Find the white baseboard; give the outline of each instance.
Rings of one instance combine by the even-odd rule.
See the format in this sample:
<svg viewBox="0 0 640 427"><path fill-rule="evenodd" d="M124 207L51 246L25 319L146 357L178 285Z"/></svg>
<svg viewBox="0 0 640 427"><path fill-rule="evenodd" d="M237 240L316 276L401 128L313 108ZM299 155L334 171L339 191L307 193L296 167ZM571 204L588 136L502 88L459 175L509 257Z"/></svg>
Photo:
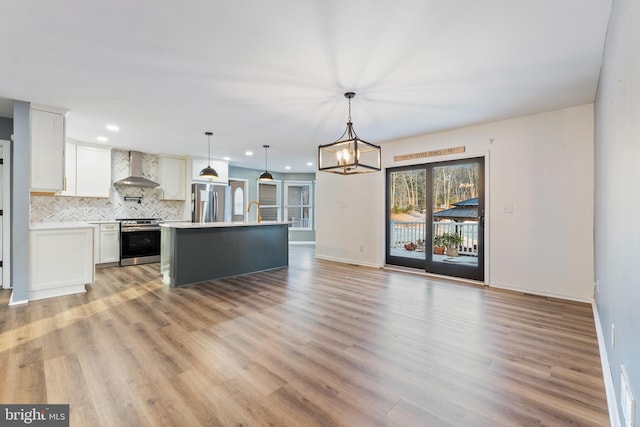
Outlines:
<svg viewBox="0 0 640 427"><path fill-rule="evenodd" d="M292 245L315 245L315 241L289 241L289 244Z"/></svg>
<svg viewBox="0 0 640 427"><path fill-rule="evenodd" d="M505 285L494 283L489 283L489 286L494 288L530 294L543 297L547 297L560 299L577 302L581 302L591 304L593 303L593 297L582 297L571 295L562 294L550 292L541 291L537 289L533 289L521 288Z"/></svg>
<svg viewBox="0 0 640 427"><path fill-rule="evenodd" d="M29 291L29 300L35 300L59 296L69 295L78 293L82 293L86 292L85 284L75 284L71 285L61 286Z"/></svg>
<svg viewBox="0 0 640 427"><path fill-rule="evenodd" d="M608 408L611 426L614 427L621 427L621 422L617 407L617 399L614 386L611 368L609 364L606 348L606 341L603 333L596 302L592 301L592 307L597 337L605 387Z"/></svg>

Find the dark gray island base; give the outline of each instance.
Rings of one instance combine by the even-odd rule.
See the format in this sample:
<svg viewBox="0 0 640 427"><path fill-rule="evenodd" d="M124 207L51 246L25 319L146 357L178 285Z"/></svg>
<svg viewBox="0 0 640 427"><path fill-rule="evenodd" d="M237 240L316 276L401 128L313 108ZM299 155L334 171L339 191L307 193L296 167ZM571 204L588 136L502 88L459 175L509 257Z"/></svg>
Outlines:
<svg viewBox="0 0 640 427"><path fill-rule="evenodd" d="M238 223L162 223L161 240L161 269L164 283L174 286L179 286L284 267L288 266L288 222Z"/></svg>

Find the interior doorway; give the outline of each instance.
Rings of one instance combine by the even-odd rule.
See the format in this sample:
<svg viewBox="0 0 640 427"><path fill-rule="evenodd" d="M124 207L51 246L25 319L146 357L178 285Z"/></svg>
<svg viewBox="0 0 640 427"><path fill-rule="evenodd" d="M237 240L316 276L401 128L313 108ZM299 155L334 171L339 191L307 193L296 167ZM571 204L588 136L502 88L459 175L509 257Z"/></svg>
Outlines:
<svg viewBox="0 0 640 427"><path fill-rule="evenodd" d="M473 158L387 169L387 201L386 264L424 269L427 272L455 277L484 281L484 157Z"/></svg>

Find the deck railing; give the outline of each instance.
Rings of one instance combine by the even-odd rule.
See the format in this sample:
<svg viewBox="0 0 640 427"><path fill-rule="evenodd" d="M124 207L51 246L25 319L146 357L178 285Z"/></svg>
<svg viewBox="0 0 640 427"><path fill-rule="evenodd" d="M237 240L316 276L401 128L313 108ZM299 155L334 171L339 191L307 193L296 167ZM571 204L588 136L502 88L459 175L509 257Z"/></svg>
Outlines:
<svg viewBox="0 0 640 427"><path fill-rule="evenodd" d="M459 255L478 256L478 242L477 238L478 230L478 222L464 222L460 223L452 222L434 222L433 236L445 233L455 233L461 236L463 240L462 244L458 247ZM406 244L411 243L415 243L419 249L425 247L419 243L424 242L426 225L424 222L396 221L392 220L390 225L391 233L391 244L392 248L402 248Z"/></svg>
<svg viewBox="0 0 640 427"><path fill-rule="evenodd" d="M290 218L289 221L289 227L292 228L301 228L305 229L309 228L309 223L310 219L308 218Z"/></svg>

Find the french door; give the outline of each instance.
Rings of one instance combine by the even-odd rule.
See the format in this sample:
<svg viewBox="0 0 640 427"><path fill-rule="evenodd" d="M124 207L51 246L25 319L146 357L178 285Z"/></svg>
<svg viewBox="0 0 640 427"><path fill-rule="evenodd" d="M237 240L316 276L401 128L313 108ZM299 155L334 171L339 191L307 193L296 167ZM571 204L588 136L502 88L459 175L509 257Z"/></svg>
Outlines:
<svg viewBox="0 0 640 427"><path fill-rule="evenodd" d="M484 281L484 158L474 158L387 169L387 203L386 264L418 268L432 273Z"/></svg>

